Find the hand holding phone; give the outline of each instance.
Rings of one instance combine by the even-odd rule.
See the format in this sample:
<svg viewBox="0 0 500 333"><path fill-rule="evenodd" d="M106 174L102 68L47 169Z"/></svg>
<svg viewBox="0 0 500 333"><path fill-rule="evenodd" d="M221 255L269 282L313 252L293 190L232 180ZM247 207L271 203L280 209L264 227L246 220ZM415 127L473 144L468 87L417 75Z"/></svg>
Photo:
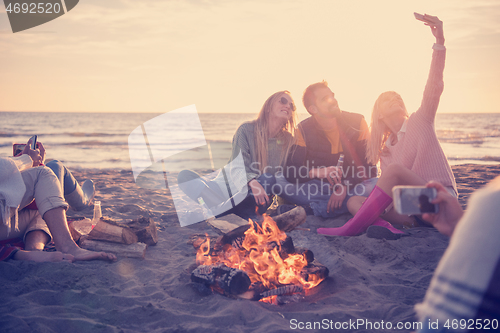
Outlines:
<svg viewBox="0 0 500 333"><path fill-rule="evenodd" d="M434 188L422 186L396 186L393 188L394 208L399 214L406 215L420 215L424 213L430 213L435 214L439 212L439 206L430 202L437 196L437 190Z"/></svg>
<svg viewBox="0 0 500 333"><path fill-rule="evenodd" d="M432 23L428 20L426 20L424 15L414 12L414 15L416 19L426 23Z"/></svg>
<svg viewBox="0 0 500 333"><path fill-rule="evenodd" d="M30 147L33 151L34 150L37 148L37 135L34 135L28 140L31 141Z"/></svg>

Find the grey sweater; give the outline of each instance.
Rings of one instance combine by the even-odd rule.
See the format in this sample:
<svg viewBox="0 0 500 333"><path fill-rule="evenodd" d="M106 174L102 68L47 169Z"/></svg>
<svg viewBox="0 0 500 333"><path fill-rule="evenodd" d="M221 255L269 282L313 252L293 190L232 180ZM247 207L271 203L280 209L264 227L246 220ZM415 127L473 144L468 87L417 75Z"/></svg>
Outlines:
<svg viewBox="0 0 500 333"><path fill-rule="evenodd" d="M255 121L244 123L238 128L233 138L232 145L232 152L228 164L224 167L228 178L228 182L232 189L236 189L240 190L250 181L260 176L257 154L256 143L254 131L255 127ZM268 141L268 166L264 170L265 173L274 174L283 167L280 163L280 159L282 151L285 147L283 140L271 137ZM214 179L222 189L226 189L226 183L222 172Z"/></svg>

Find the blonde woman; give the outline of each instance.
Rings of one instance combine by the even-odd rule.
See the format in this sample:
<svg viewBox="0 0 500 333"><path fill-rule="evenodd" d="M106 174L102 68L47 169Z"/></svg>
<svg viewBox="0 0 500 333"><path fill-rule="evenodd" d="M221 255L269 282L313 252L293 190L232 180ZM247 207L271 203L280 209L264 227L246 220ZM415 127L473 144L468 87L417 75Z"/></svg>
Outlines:
<svg viewBox="0 0 500 333"><path fill-rule="evenodd" d="M414 222L413 218L400 215L388 208L392 202L392 188L397 185L423 185L432 180L438 181L444 185L450 193L456 197L458 193L453 173L437 138L434 127L435 116L443 89L443 75L446 51L444 43L443 23L436 17L425 14L424 18L436 39L434 46L430 71L420 108L414 113L409 116L403 101L400 95L391 91L382 93L375 102L372 116L370 140L367 149L368 161L375 164L380 162L382 174L375 187L368 198L352 197L348 203L348 210L356 215L341 228L317 229L320 234L351 236L361 234L371 225L377 226L373 230L380 231L380 227L385 227L383 232L402 233L386 222L405 224ZM379 218L380 214L387 210L386 214Z"/></svg>
<svg viewBox="0 0 500 333"><path fill-rule="evenodd" d="M219 216L234 213L246 219L256 216L256 208L260 215L271 205L273 192L273 187L276 183L275 174L284 168L288 153L293 143L293 134L296 122L295 105L289 91L280 91L270 96L265 102L256 120L244 123L237 129L232 142L232 153L228 164L213 181L204 179L194 171L184 170L179 173L178 180L179 186L191 199L198 201L201 197L215 215Z"/></svg>

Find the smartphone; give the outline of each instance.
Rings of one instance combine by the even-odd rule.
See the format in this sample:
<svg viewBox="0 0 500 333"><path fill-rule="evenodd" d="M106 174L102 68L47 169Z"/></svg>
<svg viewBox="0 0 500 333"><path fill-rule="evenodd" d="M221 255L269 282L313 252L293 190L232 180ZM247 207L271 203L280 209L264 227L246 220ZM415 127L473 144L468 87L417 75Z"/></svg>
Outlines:
<svg viewBox="0 0 500 333"><path fill-rule="evenodd" d="M425 19L424 15L414 12L414 15L416 19L427 23L431 23L429 21Z"/></svg>
<svg viewBox="0 0 500 333"><path fill-rule="evenodd" d="M424 213L439 213L439 205L430 203L436 196L438 191L434 188L428 188L424 186L396 186L393 189L394 209L400 214L405 215L420 215Z"/></svg>
<svg viewBox="0 0 500 333"><path fill-rule="evenodd" d="M35 135L30 138L31 142L31 147L29 147L33 150L35 150L37 147L37 135Z"/></svg>
<svg viewBox="0 0 500 333"><path fill-rule="evenodd" d="M26 145L26 144L13 143L13 156L17 156L17 155L21 154L24 149ZM31 142L31 144L30 148L34 150L37 148L37 135L35 135L30 138Z"/></svg>
<svg viewBox="0 0 500 333"><path fill-rule="evenodd" d="M26 144L13 143L13 156L15 156L19 155L23 151Z"/></svg>

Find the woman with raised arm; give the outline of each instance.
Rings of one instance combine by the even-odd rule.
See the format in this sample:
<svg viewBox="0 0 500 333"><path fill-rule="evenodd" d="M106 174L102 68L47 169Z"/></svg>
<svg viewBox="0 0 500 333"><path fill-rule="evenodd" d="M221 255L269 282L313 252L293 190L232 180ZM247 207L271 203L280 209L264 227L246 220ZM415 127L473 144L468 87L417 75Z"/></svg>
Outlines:
<svg viewBox="0 0 500 333"><path fill-rule="evenodd" d="M276 182L275 174L283 169L290 149L293 143L293 134L296 122L295 105L289 91L280 91L270 96L265 102L256 120L243 123L237 130L233 138L231 156L228 164L213 181L206 180L194 171L188 170L181 171L178 176L179 187L193 200L199 202L201 198L205 204L209 207L214 215L219 216L234 213L245 219L254 218L266 211L271 204L272 189Z"/></svg>
<svg viewBox="0 0 500 333"><path fill-rule="evenodd" d="M401 224L410 224L415 221L412 217L400 215L391 209L392 199L392 188L397 185L424 185L429 181L433 180L441 182L452 195L458 196L455 179L450 166L437 138L434 126L435 118L440 98L444 88L443 78L446 50L444 43L443 23L436 17L425 14L424 19L425 25L429 26L436 39L433 50L430 72L423 95L421 106L417 111L409 116L400 95L392 91L382 93L375 102L372 114L370 139L367 149L368 160L375 165L379 160L382 173L374 189L366 200L362 197L352 197L348 203L349 211L356 216L339 228L324 228L318 229L318 233L330 235L347 236L357 235L363 232L371 225L377 226L375 230L382 228L384 232L403 233L386 221ZM378 216L386 211L382 218Z"/></svg>

